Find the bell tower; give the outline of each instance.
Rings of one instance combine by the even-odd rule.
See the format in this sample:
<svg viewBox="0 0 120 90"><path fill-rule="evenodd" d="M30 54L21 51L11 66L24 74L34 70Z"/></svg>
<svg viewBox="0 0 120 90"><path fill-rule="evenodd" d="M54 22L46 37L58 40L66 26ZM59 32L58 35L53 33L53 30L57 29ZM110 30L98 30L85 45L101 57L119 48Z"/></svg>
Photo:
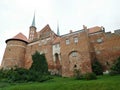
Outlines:
<svg viewBox="0 0 120 90"><path fill-rule="evenodd" d="M36 29L37 29L35 25L35 12L34 15L32 23L29 29L29 40L28 38L29 42L30 42L34 40L37 36L37 34Z"/></svg>

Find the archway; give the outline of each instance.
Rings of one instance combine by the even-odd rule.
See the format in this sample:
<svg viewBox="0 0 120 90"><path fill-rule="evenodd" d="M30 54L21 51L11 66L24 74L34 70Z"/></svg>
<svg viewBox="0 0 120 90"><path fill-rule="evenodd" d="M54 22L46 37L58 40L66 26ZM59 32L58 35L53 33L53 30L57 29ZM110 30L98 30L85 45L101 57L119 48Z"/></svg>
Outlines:
<svg viewBox="0 0 120 90"><path fill-rule="evenodd" d="M59 55L58 53L55 53L55 67L57 71L56 72L57 75L61 75L61 66L60 62Z"/></svg>
<svg viewBox="0 0 120 90"><path fill-rule="evenodd" d="M55 53L55 64L60 64L59 57L58 53Z"/></svg>
<svg viewBox="0 0 120 90"><path fill-rule="evenodd" d="M74 71L74 69L80 69L81 65L81 56L79 52L77 51L73 51L69 53L69 67L70 71Z"/></svg>

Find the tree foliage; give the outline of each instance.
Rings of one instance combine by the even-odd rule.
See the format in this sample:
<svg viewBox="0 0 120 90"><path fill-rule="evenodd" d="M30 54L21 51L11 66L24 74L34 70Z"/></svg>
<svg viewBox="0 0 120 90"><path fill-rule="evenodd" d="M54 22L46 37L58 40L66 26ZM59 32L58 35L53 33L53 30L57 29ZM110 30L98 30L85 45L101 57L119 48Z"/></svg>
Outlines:
<svg viewBox="0 0 120 90"><path fill-rule="evenodd" d="M97 75L103 75L103 71L102 66L95 57L94 63L93 61L92 66L92 68L93 72Z"/></svg>
<svg viewBox="0 0 120 90"><path fill-rule="evenodd" d="M37 50L33 56L32 54L32 58L33 62L32 65L30 69L31 70L38 72L42 74L44 74L48 73L48 66L45 56L45 54L40 54Z"/></svg>
<svg viewBox="0 0 120 90"><path fill-rule="evenodd" d="M97 79L97 78L95 73L87 73L83 75L84 79L89 80L93 80Z"/></svg>
<svg viewBox="0 0 120 90"><path fill-rule="evenodd" d="M80 69L74 69L74 76L76 80L80 80L84 77L83 76L81 73Z"/></svg>
<svg viewBox="0 0 120 90"><path fill-rule="evenodd" d="M40 55L39 52L36 51L34 55L32 55L33 62L31 67L28 71L28 69L20 68L17 67L13 69L12 68L7 70L6 68L6 70L2 69L0 71L0 80L4 79L5 81L10 82L27 82L31 81L29 82L34 81L41 82L51 79L51 77L52 76L48 75L48 65L44 54Z"/></svg>
<svg viewBox="0 0 120 90"><path fill-rule="evenodd" d="M120 74L120 56L116 61L111 68L110 75L113 75Z"/></svg>

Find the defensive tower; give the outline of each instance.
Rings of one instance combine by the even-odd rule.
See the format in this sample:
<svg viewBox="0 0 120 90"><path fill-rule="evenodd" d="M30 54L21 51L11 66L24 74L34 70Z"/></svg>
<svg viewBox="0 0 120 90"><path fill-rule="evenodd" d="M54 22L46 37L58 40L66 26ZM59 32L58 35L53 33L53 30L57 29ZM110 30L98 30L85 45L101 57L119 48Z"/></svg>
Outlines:
<svg viewBox="0 0 120 90"><path fill-rule="evenodd" d="M27 38L21 33L18 34L12 38L6 40L6 45L7 43L6 47L2 62L2 67L6 69L10 69L9 68L17 66L18 67L24 67L24 63L26 48L26 46L28 42L27 43Z"/></svg>

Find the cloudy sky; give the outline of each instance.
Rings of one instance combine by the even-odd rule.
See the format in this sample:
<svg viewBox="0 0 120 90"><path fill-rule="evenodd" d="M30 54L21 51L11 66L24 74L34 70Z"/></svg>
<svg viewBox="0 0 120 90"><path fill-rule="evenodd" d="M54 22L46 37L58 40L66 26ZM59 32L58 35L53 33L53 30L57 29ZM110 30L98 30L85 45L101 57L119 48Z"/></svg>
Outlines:
<svg viewBox="0 0 120 90"><path fill-rule="evenodd" d="M65 34L69 32L69 30L73 30L74 31L82 29L82 25L86 25L89 29L89 27L98 26L104 26L107 32L108 31L112 31L113 33L113 30L120 29L120 0L0 0L0 61L2 60L3 54L6 46L5 41L5 40L14 36L20 32L21 32L27 36L28 37L29 28L32 22L34 11L35 11L36 22L36 26L38 31L42 29L46 24L49 24L52 30L55 32L57 31L57 22L59 22L59 26L60 34Z"/></svg>

